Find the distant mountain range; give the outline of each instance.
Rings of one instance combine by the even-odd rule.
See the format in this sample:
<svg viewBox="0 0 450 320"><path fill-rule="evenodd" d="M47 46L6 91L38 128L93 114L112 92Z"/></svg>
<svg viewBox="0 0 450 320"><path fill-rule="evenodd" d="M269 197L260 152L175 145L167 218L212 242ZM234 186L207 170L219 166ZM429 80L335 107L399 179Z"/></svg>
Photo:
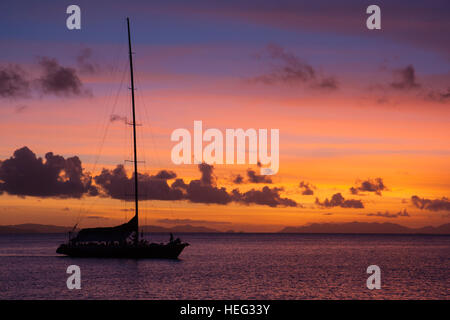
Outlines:
<svg viewBox="0 0 450 320"><path fill-rule="evenodd" d="M30 233L65 233L71 231L74 227L64 227L51 225L31 224L20 224L16 225L12 225L0 226L0 234L9 234Z"/></svg>
<svg viewBox="0 0 450 320"><path fill-rule="evenodd" d="M307 225L295 227L286 227L277 233L332 233L387 234L450 234L450 223L435 227L429 226L421 228L411 228L392 223L381 223L353 222L348 223L315 223ZM52 225L30 224L12 225L0 226L0 234L46 233L66 233L72 230L72 227L56 226ZM221 231L203 226L193 226L188 224L186 225L179 225L171 227L166 227L150 225L141 227L147 233L214 233L221 233ZM225 233L231 233L235 231L230 230Z"/></svg>
<svg viewBox="0 0 450 320"><path fill-rule="evenodd" d="M48 225L34 224L20 224L16 225L12 225L0 226L0 234L12 234L35 233L66 233L72 230L74 227L68 227ZM200 226L184 225L180 225L172 227L168 227L156 226L148 225L150 226L142 226L143 232L160 233L167 233L174 232L181 233L179 232L206 233L217 233L221 231L210 228Z"/></svg>
<svg viewBox="0 0 450 320"><path fill-rule="evenodd" d="M201 226L193 226L188 224L186 225L179 225L172 227L169 228L160 226L143 226L144 232L157 233L167 233L171 232L176 233L185 232L190 233L188 232L197 233L220 233L220 231L214 229Z"/></svg>
<svg viewBox="0 0 450 320"><path fill-rule="evenodd" d="M366 222L352 222L348 223L315 223L308 225L296 227L287 227L278 232L281 233L353 233L384 234L450 234L450 223L435 227L430 226L419 228L411 228L392 223L378 223L374 222L370 223Z"/></svg>

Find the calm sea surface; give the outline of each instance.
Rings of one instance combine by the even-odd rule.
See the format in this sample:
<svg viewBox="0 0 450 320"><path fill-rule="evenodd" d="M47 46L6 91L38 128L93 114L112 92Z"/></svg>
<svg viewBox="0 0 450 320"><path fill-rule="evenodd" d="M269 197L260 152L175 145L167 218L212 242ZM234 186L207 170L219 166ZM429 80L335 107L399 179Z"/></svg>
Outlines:
<svg viewBox="0 0 450 320"><path fill-rule="evenodd" d="M192 245L184 250L177 261L161 260L95 259L62 257L55 254L56 247L67 238L63 235L0 235L0 299L7 299L449 299L450 289L450 236L364 235L304 235L282 234L176 234ZM366 286L366 268L373 263L381 268L382 290L368 290ZM68 290L66 286L66 268L74 264L81 268L81 290ZM154 235L153 241L169 240L167 235Z"/></svg>

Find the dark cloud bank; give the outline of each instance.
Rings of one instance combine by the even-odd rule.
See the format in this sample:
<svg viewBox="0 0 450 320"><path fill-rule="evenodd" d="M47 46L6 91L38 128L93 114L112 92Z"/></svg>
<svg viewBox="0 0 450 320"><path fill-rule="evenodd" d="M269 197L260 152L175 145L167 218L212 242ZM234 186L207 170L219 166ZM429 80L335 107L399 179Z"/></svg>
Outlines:
<svg viewBox="0 0 450 320"><path fill-rule="evenodd" d="M48 151L44 158L37 157L27 146L15 151L12 157L0 162L0 194L6 193L23 197L27 196L65 198L80 198L84 196L99 196L130 201L134 200L134 177L128 176L122 164L111 170L105 169L98 175L93 177L82 168L81 160L76 156L65 158ZM261 190L253 189L243 192L236 188L229 192L226 188L217 186L216 179L213 166L203 163L198 165L201 177L187 183L170 170L161 170L154 175L144 174L139 174L140 200L186 200L194 203L217 204L225 205L233 202L248 205L255 204L273 207L302 207L290 198L284 198L280 195L282 188L264 186ZM346 208L364 208L363 201L355 199L345 199L341 193L337 193L321 202L317 197L315 202L317 206L325 208L339 207ZM450 211L450 200L445 197L438 199L425 199L415 195L411 197L412 204L417 208L430 211ZM361 192L373 192L378 194L387 189L381 178L364 180L359 186L351 188L352 193L357 194ZM404 210L397 213L381 212L366 214L370 216L375 216L387 218L409 217L408 212ZM313 194L314 186L307 182L301 181L299 187L303 189L302 194L309 195Z"/></svg>
<svg viewBox="0 0 450 320"><path fill-rule="evenodd" d="M41 95L49 94L59 96L92 96L91 91L85 88L78 74L79 72L92 74L99 70L98 66L94 65L90 60L92 53L91 49L85 47L77 58L78 69L62 66L56 58L42 57L37 58L37 64L39 71L39 77L33 78L22 66L15 64L11 64L0 66L0 98L23 98L30 97L33 91Z"/></svg>
<svg viewBox="0 0 450 320"><path fill-rule="evenodd" d="M243 176L239 174L234 177L232 181L236 184L241 184L246 182L249 183L258 183L271 184L272 180L269 176L265 175L259 175L255 170L249 169L247 171L247 181L245 181Z"/></svg>
<svg viewBox="0 0 450 320"><path fill-rule="evenodd" d="M419 88L421 85L417 83L415 71L414 67L411 65L406 66L406 67L395 70L394 71L394 75L397 79L397 80L391 83L391 87L398 90L407 90Z"/></svg>
<svg viewBox="0 0 450 320"><path fill-rule="evenodd" d="M425 210L437 212L438 211L450 211L450 201L447 197L443 197L440 199L433 199L435 200L429 199L421 198L416 195L415 195L411 197L411 201L414 206L420 209Z"/></svg>
<svg viewBox="0 0 450 320"><path fill-rule="evenodd" d="M384 212L371 213L365 214L368 216L373 216L387 218L391 218L406 217L410 217L410 216L406 210L405 208L404 210L396 213L390 213L387 211L383 213Z"/></svg>
<svg viewBox="0 0 450 320"><path fill-rule="evenodd" d="M15 151L12 157L0 163L0 192L5 192L12 195L25 196L53 197L68 198L81 198L84 194L93 195L97 195L98 191L96 187L92 185L92 179L89 174L84 172L82 168L80 159L76 157L65 158L50 152L45 155L45 159L39 158L27 147L24 147Z"/></svg>
<svg viewBox="0 0 450 320"><path fill-rule="evenodd" d="M315 202L318 206L328 208L332 207L353 208L364 208L364 206L361 200L351 199L345 199L342 195L341 193L337 193L332 196L330 200L327 198L322 202L321 203L317 197Z"/></svg>
<svg viewBox="0 0 450 320"><path fill-rule="evenodd" d="M433 101L438 102L444 103L450 100L450 86L446 91L442 91L432 90L426 95L426 99Z"/></svg>
<svg viewBox="0 0 450 320"><path fill-rule="evenodd" d="M277 84L282 84L297 85L306 84L318 89L333 90L338 89L338 81L333 77L320 75L315 68L309 64L303 61L298 57L276 44L269 44L261 54L256 57L261 60L264 59L276 64L271 72L251 78L250 81L263 83L268 85Z"/></svg>
<svg viewBox="0 0 450 320"><path fill-rule="evenodd" d="M129 178L122 164L111 170L103 169L101 173L94 177L83 170L80 159L76 157L65 158L50 152L45 155L45 159L39 158L26 146L15 151L12 157L0 163L0 193L6 192L11 195L68 198L80 198L84 195L89 196L99 196L130 201L134 200L134 176ZM272 207L284 206L295 207L299 205L293 200L281 197L280 193L283 189L264 186L261 190L253 189L245 192L235 189L229 192L223 187L217 187L213 166L203 163L198 165L201 175L200 179L193 180L188 183L178 177L174 171L162 170L155 175L139 174L138 180L140 189L139 196L140 200L185 200L195 203L218 204L224 205L234 202L248 205L253 204L266 205ZM169 180L174 180L170 185Z"/></svg>
<svg viewBox="0 0 450 320"><path fill-rule="evenodd" d="M450 86L445 90L438 89L434 88L430 88L418 82L416 72L414 66L410 64L402 68L392 70L394 78L394 81L390 83L388 87L397 91L402 92L409 93L412 91L417 91L417 95L425 100L443 103L449 102L450 98ZM382 89L385 90L383 86L382 85Z"/></svg>
<svg viewBox="0 0 450 320"><path fill-rule="evenodd" d="M83 48L79 54L76 59L77 62L78 70L82 73L92 74L97 72L101 68L97 65L90 61L93 54L93 52L91 48Z"/></svg>
<svg viewBox="0 0 450 320"><path fill-rule="evenodd" d="M36 81L41 92L45 94L52 94L60 96L70 96L91 95L90 91L84 88L80 79L79 78L75 69L61 66L56 59L42 57L37 61L42 71L42 75Z"/></svg>
<svg viewBox="0 0 450 320"><path fill-rule="evenodd" d="M30 93L30 83L26 76L25 71L18 65L11 64L6 66L0 67L0 97L7 98L27 97Z"/></svg>
<svg viewBox="0 0 450 320"><path fill-rule="evenodd" d="M383 178L376 178L374 179L368 179L364 181L363 181L358 185L356 187L352 187L350 188L350 192L355 195L360 193L363 192L372 192L380 196L381 196L381 191L387 190L387 188L384 183L382 179Z"/></svg>
<svg viewBox="0 0 450 320"><path fill-rule="evenodd" d="M299 184L299 188L302 189L302 195L314 195L314 191L316 188L316 187L308 182L302 181Z"/></svg>

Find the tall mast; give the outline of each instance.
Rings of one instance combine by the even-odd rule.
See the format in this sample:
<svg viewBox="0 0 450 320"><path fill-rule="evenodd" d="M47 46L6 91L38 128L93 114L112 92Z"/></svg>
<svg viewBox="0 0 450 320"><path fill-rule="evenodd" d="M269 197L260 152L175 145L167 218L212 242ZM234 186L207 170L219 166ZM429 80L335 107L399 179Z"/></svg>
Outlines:
<svg viewBox="0 0 450 320"><path fill-rule="evenodd" d="M129 49L130 72L132 99L132 115L133 135L134 163L134 170L135 192L135 211L136 227L136 231L135 244L137 244L139 239L139 235L138 212L138 178L137 159L136 136L136 120L135 113L134 80L133 72L132 51L131 46L130 27L129 18L127 17L128 41Z"/></svg>

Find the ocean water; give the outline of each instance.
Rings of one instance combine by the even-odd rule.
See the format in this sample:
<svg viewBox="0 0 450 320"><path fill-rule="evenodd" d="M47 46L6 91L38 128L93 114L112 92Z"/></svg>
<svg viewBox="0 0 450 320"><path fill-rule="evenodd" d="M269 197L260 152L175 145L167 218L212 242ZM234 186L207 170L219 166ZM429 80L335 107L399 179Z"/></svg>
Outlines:
<svg viewBox="0 0 450 320"><path fill-rule="evenodd" d="M449 299L450 289L450 236L386 235L309 235L287 234L176 234L192 245L185 249L178 260L147 260L72 258L57 255L55 251L58 244L66 240L66 235L0 235L0 299L7 299ZM366 288L367 267L374 264L381 268L381 290L370 290ZM69 265L78 265L81 270L81 290L69 290L66 285L67 275L66 270ZM168 235L153 235L155 241L168 240Z"/></svg>

